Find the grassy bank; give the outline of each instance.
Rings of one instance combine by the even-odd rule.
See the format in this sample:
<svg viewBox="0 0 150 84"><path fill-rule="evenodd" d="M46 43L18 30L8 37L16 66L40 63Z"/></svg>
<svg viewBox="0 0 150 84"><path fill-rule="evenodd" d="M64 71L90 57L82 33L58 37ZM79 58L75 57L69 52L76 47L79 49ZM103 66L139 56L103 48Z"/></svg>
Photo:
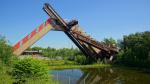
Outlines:
<svg viewBox="0 0 150 84"><path fill-rule="evenodd" d="M65 69L78 68L98 68L105 67L109 67L112 65L108 64L91 64L85 65L81 65L77 63L72 61L60 60L53 60L49 61L43 61L45 62L49 65L49 69Z"/></svg>
<svg viewBox="0 0 150 84"><path fill-rule="evenodd" d="M124 65L118 64L115 64L111 65L112 67L121 68L123 69L134 70L142 72L150 73L150 68L143 68L134 66L134 67Z"/></svg>
<svg viewBox="0 0 150 84"><path fill-rule="evenodd" d="M150 72L150 69L149 68L145 68L133 67L126 66L117 64L95 64L81 65L76 63L72 61L58 60L60 61L56 60L52 60L54 61L46 61L44 62L48 63L49 67L50 70L55 69L72 69L87 68L100 68L109 67L113 67L127 69L141 71L146 72Z"/></svg>
<svg viewBox="0 0 150 84"><path fill-rule="evenodd" d="M11 74L11 67L7 67L1 64L0 65L0 84L12 84L18 80L16 79L14 79ZM60 84L58 82L53 80L51 76L50 77L48 81L42 80L28 79L25 80L27 81L23 84Z"/></svg>
<svg viewBox="0 0 150 84"><path fill-rule="evenodd" d="M145 68L133 67L126 66L117 64L95 64L81 65L76 63L72 61L58 60L60 61L56 60L51 60L53 61L46 61L44 62L48 63L49 67L50 70L55 69L72 69L87 68L96 68L111 67L116 67L126 69L135 70L139 71L150 72L150 69L149 68Z"/></svg>
<svg viewBox="0 0 150 84"><path fill-rule="evenodd" d="M76 68L74 69L81 68L99 68L106 67L110 67L112 65L106 64L94 64L90 65L68 65L54 66L49 66L49 69L73 69Z"/></svg>

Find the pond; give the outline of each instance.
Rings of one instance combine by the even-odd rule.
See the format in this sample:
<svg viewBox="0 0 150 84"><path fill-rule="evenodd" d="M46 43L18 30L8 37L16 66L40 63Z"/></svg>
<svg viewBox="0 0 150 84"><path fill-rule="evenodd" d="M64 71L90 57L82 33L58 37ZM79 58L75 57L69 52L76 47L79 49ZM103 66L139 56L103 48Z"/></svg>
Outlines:
<svg viewBox="0 0 150 84"><path fill-rule="evenodd" d="M148 73L140 71L131 70L119 68L114 68L106 67L108 68L104 67L106 68L95 68L79 69L72 69L56 70L51 70L50 73L52 75L53 79L60 82L60 84L150 84L150 73Z"/></svg>

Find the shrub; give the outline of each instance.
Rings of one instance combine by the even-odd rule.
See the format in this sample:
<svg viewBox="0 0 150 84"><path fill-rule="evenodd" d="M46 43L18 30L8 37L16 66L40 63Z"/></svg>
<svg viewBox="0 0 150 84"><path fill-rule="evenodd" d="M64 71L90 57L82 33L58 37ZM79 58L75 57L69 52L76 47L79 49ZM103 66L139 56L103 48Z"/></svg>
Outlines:
<svg viewBox="0 0 150 84"><path fill-rule="evenodd" d="M123 64L127 66L138 67L143 68L147 68L149 67L150 59L150 31L144 31L146 32L142 32L133 34L127 35L123 37L123 41L121 43L121 52L119 52L118 56L117 54L118 59L116 60L120 61L120 64Z"/></svg>
<svg viewBox="0 0 150 84"><path fill-rule="evenodd" d="M75 61L79 64L86 64L86 57L81 55L77 55Z"/></svg>
<svg viewBox="0 0 150 84"><path fill-rule="evenodd" d="M30 78L30 79L39 80L39 79L42 80L48 80L49 76L48 75L48 69L47 65L46 65L40 61L35 59L29 58L25 58L27 59L23 59L18 61L14 63L12 71L12 74L15 79L17 79L17 82L20 82L18 83L22 82L26 82L26 80Z"/></svg>
<svg viewBox="0 0 150 84"><path fill-rule="evenodd" d="M9 75L8 71L11 70L10 67L7 67L0 64L0 84L12 84L13 82L13 78L12 80L11 75Z"/></svg>
<svg viewBox="0 0 150 84"><path fill-rule="evenodd" d="M2 63L3 64L8 64L6 65L10 64L11 58L13 55L12 49L10 45L8 45L6 40L5 37L0 36L0 60Z"/></svg>

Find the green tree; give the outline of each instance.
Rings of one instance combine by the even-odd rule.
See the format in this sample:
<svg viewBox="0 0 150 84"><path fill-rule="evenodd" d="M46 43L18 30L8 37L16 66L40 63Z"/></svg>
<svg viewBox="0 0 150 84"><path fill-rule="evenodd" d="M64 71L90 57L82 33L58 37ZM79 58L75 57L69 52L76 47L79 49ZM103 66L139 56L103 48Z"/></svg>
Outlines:
<svg viewBox="0 0 150 84"><path fill-rule="evenodd" d="M109 38L104 38L103 43L107 45L111 45L115 44L116 46L117 42L111 37Z"/></svg>
<svg viewBox="0 0 150 84"><path fill-rule="evenodd" d="M43 48L38 46L36 46L30 49L35 50L39 51L37 50L43 50Z"/></svg>
<svg viewBox="0 0 150 84"><path fill-rule="evenodd" d="M6 37L0 36L0 59L3 64L10 64L12 56L13 56L12 47L9 45L8 44L5 38Z"/></svg>
<svg viewBox="0 0 150 84"><path fill-rule="evenodd" d="M150 32L148 31L144 31L146 32L140 32L142 33L137 32L137 33L124 36L122 44L123 44L122 50L123 52L121 59L125 64L132 66L147 67L149 67L148 63L150 62L149 56L150 46Z"/></svg>
<svg viewBox="0 0 150 84"><path fill-rule="evenodd" d="M86 64L86 57L82 55L77 55L75 61L79 64Z"/></svg>

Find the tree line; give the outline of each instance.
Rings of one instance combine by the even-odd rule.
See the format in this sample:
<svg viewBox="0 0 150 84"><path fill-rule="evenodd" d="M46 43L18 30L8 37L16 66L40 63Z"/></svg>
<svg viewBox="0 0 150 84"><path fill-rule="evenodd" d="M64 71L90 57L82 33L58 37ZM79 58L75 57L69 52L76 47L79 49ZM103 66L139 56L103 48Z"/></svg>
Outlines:
<svg viewBox="0 0 150 84"><path fill-rule="evenodd" d="M147 31L143 32L138 32L134 34L126 35L124 36L122 41L118 42L118 44L121 49L117 56L117 63L122 64L129 66L141 67L150 68L150 31Z"/></svg>
<svg viewBox="0 0 150 84"><path fill-rule="evenodd" d="M105 38L102 42L106 44L115 44L119 47L120 51L119 52L116 56L115 63L118 64L122 64L127 66L144 67L149 67L150 69L149 63L150 65L150 31L147 31L143 32L138 32L136 33L123 36L122 40L116 41L112 38ZM33 47L28 49L29 50L42 50L42 55L48 57L52 59L56 59L58 57L62 57L63 60L70 60L75 61L81 64L84 64L91 63L91 59L90 58L86 58L81 51L77 48L64 48L58 49L49 47L45 48L39 47ZM11 46L7 44L6 38L2 36L1 35L0 44L0 56L1 62L5 64L10 63L9 59L13 56ZM97 62L96 60L95 62Z"/></svg>
<svg viewBox="0 0 150 84"><path fill-rule="evenodd" d="M106 38L101 42L108 45L116 44L120 50L118 54L117 53L115 61L114 63L118 64L122 64L127 66L144 67L150 67L149 65L150 63L150 31L147 31L143 32L138 32L133 34L125 35L124 34L123 39L117 41L112 38ZM64 57L62 58L64 59L75 60L80 63L83 64L90 63L91 59L89 60L83 56L83 54L79 49L75 48L67 48L57 49L48 47L46 48L38 47L34 47L30 49L33 50L39 50L39 49L43 51L42 54L47 57L54 58L58 56Z"/></svg>

